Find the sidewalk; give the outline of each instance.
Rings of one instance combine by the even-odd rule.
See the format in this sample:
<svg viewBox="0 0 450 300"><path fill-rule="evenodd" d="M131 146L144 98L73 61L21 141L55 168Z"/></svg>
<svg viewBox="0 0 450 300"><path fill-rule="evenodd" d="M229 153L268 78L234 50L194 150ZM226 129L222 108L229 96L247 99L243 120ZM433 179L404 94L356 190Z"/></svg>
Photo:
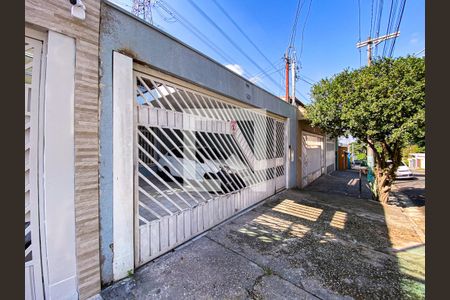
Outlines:
<svg viewBox="0 0 450 300"><path fill-rule="evenodd" d="M333 194L337 194L359 198L359 171L355 170L346 170L344 171L335 171L327 175L323 175L306 187L304 190L309 191L313 191L326 193ZM366 175L362 174L361 189L361 198L368 199L372 199L372 193L369 186Z"/></svg>
<svg viewBox="0 0 450 300"><path fill-rule="evenodd" d="M211 230L196 240L143 266L132 276L102 291L103 299L343 299L369 299L378 298L401 299L423 299L425 276L424 245L401 208L345 196L312 191L288 190L271 197L263 204L244 214Z"/></svg>

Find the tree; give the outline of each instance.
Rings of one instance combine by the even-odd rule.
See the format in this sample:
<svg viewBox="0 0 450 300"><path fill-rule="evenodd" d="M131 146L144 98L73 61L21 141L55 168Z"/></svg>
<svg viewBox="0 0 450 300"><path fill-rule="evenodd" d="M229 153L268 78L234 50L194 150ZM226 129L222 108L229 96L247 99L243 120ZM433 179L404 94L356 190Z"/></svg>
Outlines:
<svg viewBox="0 0 450 300"><path fill-rule="evenodd" d="M357 160L365 161L367 159L366 146L365 144L358 140L352 143L352 149Z"/></svg>
<svg viewBox="0 0 450 300"><path fill-rule="evenodd" d="M311 88L312 104L307 106L307 115L313 126L318 126L334 137L351 135L369 145L374 152L375 160L375 178L374 191L377 198L383 202L387 201L396 170L402 159L402 150L404 146L425 139L425 59L409 56L395 59L385 58L377 60L370 66L354 70L345 70L329 79L323 79Z"/></svg>

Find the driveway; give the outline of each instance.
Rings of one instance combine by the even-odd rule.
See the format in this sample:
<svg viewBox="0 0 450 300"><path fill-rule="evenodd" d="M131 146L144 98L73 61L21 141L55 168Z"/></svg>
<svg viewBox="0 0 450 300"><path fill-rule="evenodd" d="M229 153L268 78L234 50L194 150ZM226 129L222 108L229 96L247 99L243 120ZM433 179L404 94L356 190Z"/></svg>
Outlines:
<svg viewBox="0 0 450 300"><path fill-rule="evenodd" d="M376 298L399 299L424 299L425 266L424 244L411 225L411 221L398 206L384 206L378 203L340 195L311 191L288 190L269 198L266 202L250 211L214 228L199 238L175 250L138 269L134 275L102 291L103 299L352 299L371 299Z"/></svg>

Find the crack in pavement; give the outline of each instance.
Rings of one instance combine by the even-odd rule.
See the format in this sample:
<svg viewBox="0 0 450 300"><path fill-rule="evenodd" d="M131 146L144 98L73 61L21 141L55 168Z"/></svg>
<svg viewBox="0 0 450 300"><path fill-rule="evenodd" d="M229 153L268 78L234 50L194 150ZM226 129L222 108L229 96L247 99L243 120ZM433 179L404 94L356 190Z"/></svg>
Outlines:
<svg viewBox="0 0 450 300"><path fill-rule="evenodd" d="M269 267L263 266L249 258L236 251L217 241L213 239L206 235L204 237L213 242L217 244L227 250L245 259L254 264L260 268L265 272L261 275L256 278L251 291L246 290L252 298L253 299L261 299L259 298L254 298L255 295L254 290L255 286L262 281L263 277L273 275L278 277L283 280L288 282L296 287L317 298L322 300L324 299L307 290L304 287L292 282L288 279L284 278L282 275L277 273L273 271L271 271L271 274L268 274L267 269L271 270Z"/></svg>

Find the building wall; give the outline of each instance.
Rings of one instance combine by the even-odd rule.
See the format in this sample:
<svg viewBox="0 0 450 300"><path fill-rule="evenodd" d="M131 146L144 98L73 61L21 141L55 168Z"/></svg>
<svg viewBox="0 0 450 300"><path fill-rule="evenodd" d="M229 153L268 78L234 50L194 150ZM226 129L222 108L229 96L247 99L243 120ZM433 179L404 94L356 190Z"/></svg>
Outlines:
<svg viewBox="0 0 450 300"><path fill-rule="evenodd" d="M296 157L297 111L295 107L253 84L220 64L156 28L146 23L114 5L107 2L102 2L101 12L100 59L100 96L101 100L100 147L101 156L100 167L101 255L102 265L102 282L107 283L113 281L112 263L113 253L112 210L112 149L112 87L113 51L120 52L132 58L135 62L139 62L183 80L203 87L217 93L257 108L264 108L273 113L288 119L290 138L289 143L294 150L294 158ZM288 174L289 179L288 187L294 187L296 178L295 159L289 163Z"/></svg>
<svg viewBox="0 0 450 300"><path fill-rule="evenodd" d="M74 112L75 176L75 189L74 193L75 213L77 273L79 298L85 299L99 292L100 288L99 233L98 184L98 159L99 155L98 128L99 103L98 98L98 51L100 4L100 0L83 0L86 7L86 17L84 21L74 19L70 14L71 6L70 1L56 0L25 0L25 18L26 26L44 32L50 30L74 38L76 47L75 62Z"/></svg>

